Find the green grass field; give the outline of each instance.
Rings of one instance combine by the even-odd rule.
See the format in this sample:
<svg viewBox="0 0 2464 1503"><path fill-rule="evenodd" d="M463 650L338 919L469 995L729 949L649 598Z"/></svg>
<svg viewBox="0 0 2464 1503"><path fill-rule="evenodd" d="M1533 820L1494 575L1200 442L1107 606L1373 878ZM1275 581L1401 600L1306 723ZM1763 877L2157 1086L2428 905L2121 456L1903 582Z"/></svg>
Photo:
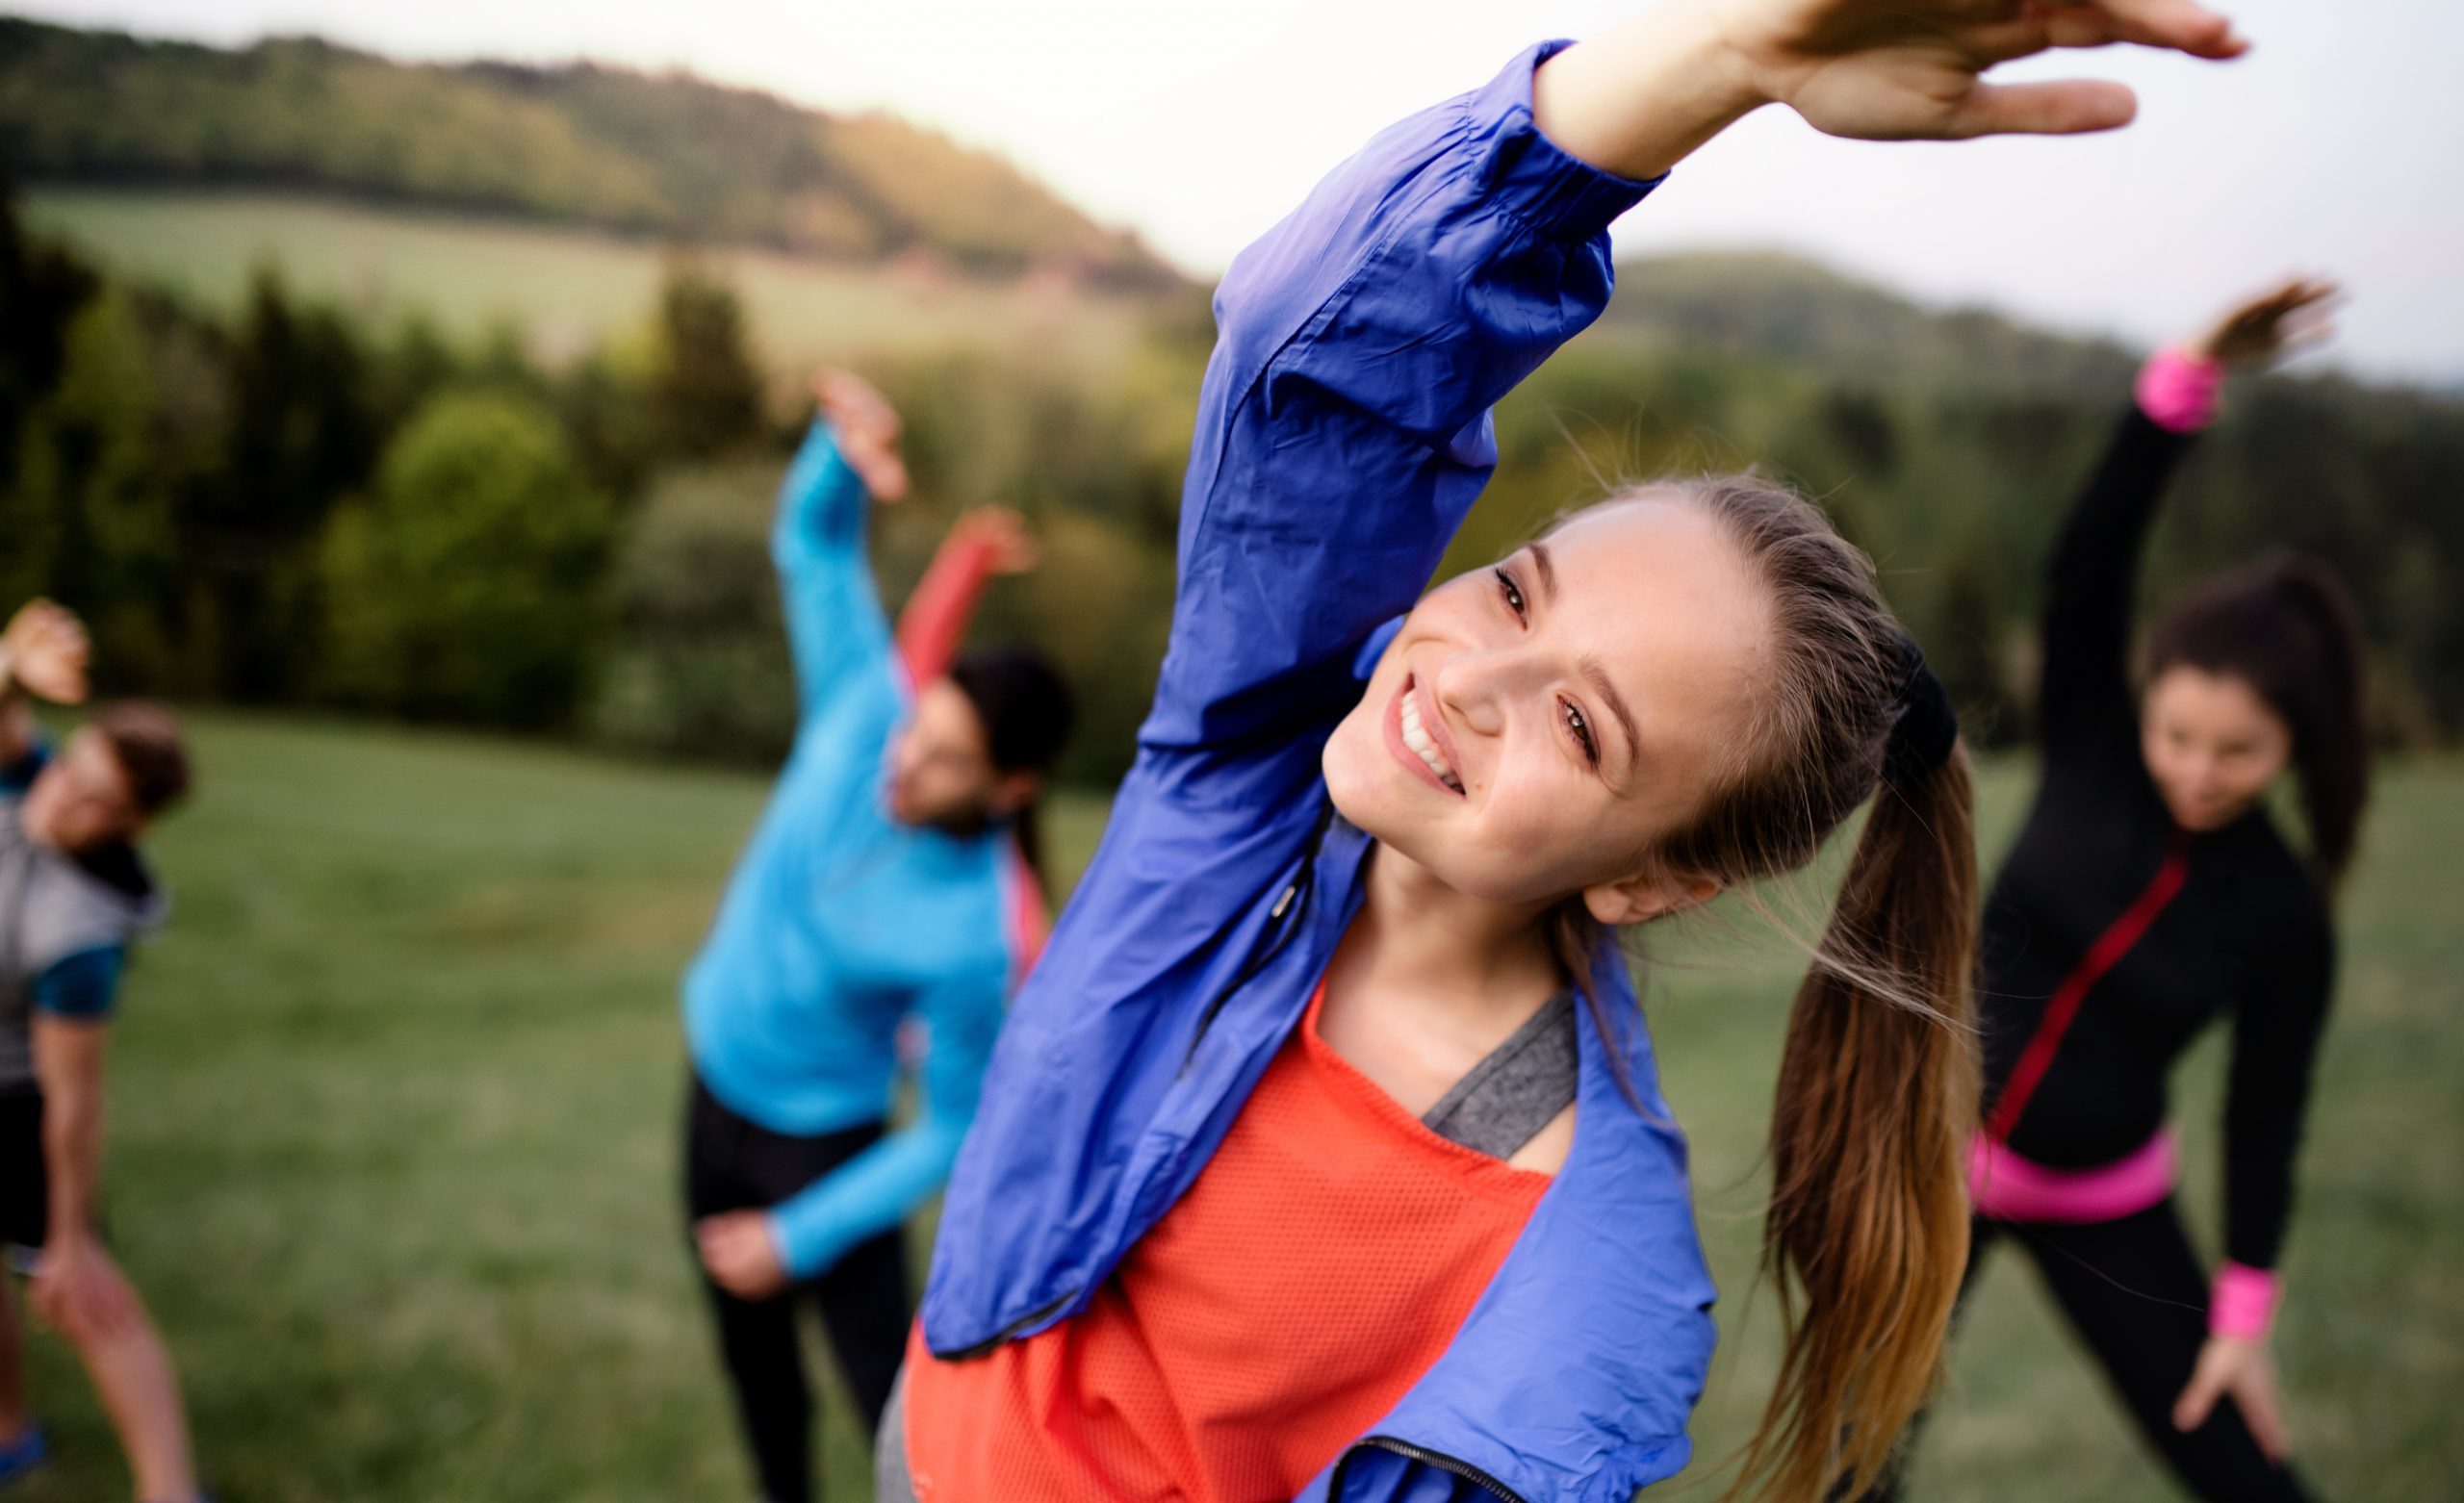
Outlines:
<svg viewBox="0 0 2464 1503"><path fill-rule="evenodd" d="M277 263L295 289L378 321L420 310L451 334L473 339L508 320L552 358L577 353L600 339L631 333L647 325L666 253L654 243L578 231L294 194L52 187L25 190L20 204L31 226L71 242L115 273L177 292L211 308L236 308L260 264ZM1099 360L1131 348L1146 316L1141 304L1040 283L1026 289L910 268L842 267L759 251L727 250L707 258L730 274L771 364L798 369L818 359L851 359L868 350L996 344Z"/></svg>
<svg viewBox="0 0 2464 1503"><path fill-rule="evenodd" d="M179 899L171 926L132 976L116 1057L108 1199L116 1240L181 1361L210 1481L223 1503L732 1499L751 1496L681 1244L675 1162L683 1070L674 984L764 789L756 777L618 764L516 743L214 715L196 718L204 797L163 832L156 851ZM2392 772L2347 909L2345 977L2320 1088L2279 1345L2297 1440L2314 1476L2334 1498L2409 1500L2464 1496L2464 1279L2454 1258L2464 1234L2464 939L2451 863L2464 845L2464 768L2449 763ZM1759 1137L1789 977L1776 949L1692 938L1687 964L1663 968L1650 1001L1671 1095L1696 1139L1701 1217L1723 1285L1724 1353L1695 1430L1701 1455L1717 1460L1743 1439L1768 1379L1770 1299L1749 1300ZM2125 1502L2168 1497L2015 1260L1989 1278L1917 1475L1919 1498ZM110 1435L63 1347L38 1337L34 1381L61 1460L15 1495L30 1503L126 1497ZM2218 1050L2205 1049L2181 1083L2195 1211L2212 1226ZM858 1439L836 1413L825 1432L832 1498L865 1496ZM1056 841L1072 869L1091 847L1102 806L1084 798L1063 807ZM1989 848L2007 834L2024 770L1988 774ZM1716 1486L1683 1480L1663 1491L1709 1499Z"/></svg>

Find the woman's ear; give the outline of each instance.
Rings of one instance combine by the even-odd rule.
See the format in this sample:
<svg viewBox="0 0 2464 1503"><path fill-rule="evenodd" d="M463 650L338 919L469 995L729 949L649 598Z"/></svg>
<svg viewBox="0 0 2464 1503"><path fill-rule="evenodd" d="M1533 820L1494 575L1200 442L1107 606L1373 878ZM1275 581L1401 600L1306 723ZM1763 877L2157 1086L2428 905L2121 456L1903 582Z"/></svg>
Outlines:
<svg viewBox="0 0 2464 1503"><path fill-rule="evenodd" d="M1725 884L1709 877L1638 876L1587 887L1582 895L1586 908L1599 923L1610 927L1642 923L1704 904L1719 894Z"/></svg>

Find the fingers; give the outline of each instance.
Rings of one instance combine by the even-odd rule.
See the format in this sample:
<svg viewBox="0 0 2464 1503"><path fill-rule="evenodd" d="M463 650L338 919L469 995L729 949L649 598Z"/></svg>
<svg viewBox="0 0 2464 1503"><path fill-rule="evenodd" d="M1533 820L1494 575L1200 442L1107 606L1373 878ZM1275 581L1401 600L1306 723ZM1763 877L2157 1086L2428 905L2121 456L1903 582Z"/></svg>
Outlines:
<svg viewBox="0 0 2464 1503"><path fill-rule="evenodd" d="M2113 29L2113 39L2177 50L2195 57L2219 61L2241 56L2249 44L2235 33L2227 16L2188 0L2099 0L2093 5L2059 7L2063 10L2092 10L2104 13Z"/></svg>
<svg viewBox="0 0 2464 1503"><path fill-rule="evenodd" d="M902 425L895 407L870 383L850 370L827 367L814 374L811 387L823 413L844 431L860 434L875 443L886 446L896 443Z"/></svg>
<svg viewBox="0 0 2464 1503"><path fill-rule="evenodd" d="M2289 1454L2289 1439L2273 1385L2261 1373L2235 1387L2233 1398L2260 1449L2272 1462L2282 1463Z"/></svg>
<svg viewBox="0 0 2464 1503"><path fill-rule="evenodd" d="M2072 135L2113 130L2128 124L2136 115L2137 98L2128 87L2108 81L2076 79L2016 85L1978 84L1953 112L1948 134L1962 139L1994 135Z"/></svg>
<svg viewBox="0 0 2464 1503"><path fill-rule="evenodd" d="M2173 1410L2172 1419L2175 1429L2186 1432L2194 1430L2204 1423L2223 1389L2227 1369L2212 1346L2202 1350L2191 1380L2177 1400Z"/></svg>
<svg viewBox="0 0 2464 1503"><path fill-rule="evenodd" d="M2126 43L2179 51L2213 60L2230 59L2246 50L2246 42L2232 35L2226 19L2188 3L2161 8L2169 13L2151 19L2120 4L2026 4L2017 15L1974 27L1960 36L1964 48L1986 64L2008 62L2050 49L2081 49Z"/></svg>
<svg viewBox="0 0 2464 1503"><path fill-rule="evenodd" d="M900 501L909 495L911 487L910 475L902 458L893 450L886 450L875 458L866 476L867 486L876 501L889 503Z"/></svg>

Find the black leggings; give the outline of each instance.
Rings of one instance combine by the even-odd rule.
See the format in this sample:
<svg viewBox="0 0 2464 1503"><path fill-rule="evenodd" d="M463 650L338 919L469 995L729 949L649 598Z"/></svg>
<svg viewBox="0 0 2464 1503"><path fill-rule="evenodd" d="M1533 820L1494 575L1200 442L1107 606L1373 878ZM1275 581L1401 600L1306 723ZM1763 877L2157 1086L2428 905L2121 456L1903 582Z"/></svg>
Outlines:
<svg viewBox="0 0 2464 1503"><path fill-rule="evenodd" d="M813 1495L811 1446L812 1400L799 1347L795 1311L806 1295L817 1306L835 1358L856 1404L867 1445L877 1430L898 1370L911 1315L903 1237L896 1228L858 1244L821 1276L771 1300L743 1301L704 1279L715 1319L720 1348L767 1503L807 1503ZM792 1196L880 1139L882 1124L869 1124L809 1138L772 1133L730 1111L696 1080L688 1111L685 1182L688 1223L724 1210L769 1208Z"/></svg>
<svg viewBox="0 0 2464 1503"><path fill-rule="evenodd" d="M2198 1498L2235 1503L2303 1503L2309 1496L2292 1471L2266 1460L2230 1397L2220 1401L2200 1427L2186 1433L2175 1429L2170 1414L2206 1337L2207 1283L2170 1198L2154 1207L2115 1221L2084 1225L2016 1224L1976 1218L1961 1302L1971 1293L1988 1248L2006 1237L2027 1251L2066 1317L2097 1363L2144 1440L2160 1454L2183 1487ZM1868 1496L1888 1500L1899 1495L1896 1477Z"/></svg>

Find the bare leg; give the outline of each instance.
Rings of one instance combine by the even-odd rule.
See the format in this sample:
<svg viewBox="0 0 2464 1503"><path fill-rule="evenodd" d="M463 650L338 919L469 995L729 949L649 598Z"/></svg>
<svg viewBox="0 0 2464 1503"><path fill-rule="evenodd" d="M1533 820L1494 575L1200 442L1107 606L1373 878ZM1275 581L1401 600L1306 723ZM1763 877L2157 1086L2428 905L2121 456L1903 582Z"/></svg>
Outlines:
<svg viewBox="0 0 2464 1503"><path fill-rule="evenodd" d="M127 1294L133 1315L103 1330L72 1329L64 1333L76 1347L118 1436L132 1470L139 1503L192 1503L197 1493L187 1426L177 1381L168 1354L141 1302L131 1288ZM114 1264L110 1277L121 1278Z"/></svg>

